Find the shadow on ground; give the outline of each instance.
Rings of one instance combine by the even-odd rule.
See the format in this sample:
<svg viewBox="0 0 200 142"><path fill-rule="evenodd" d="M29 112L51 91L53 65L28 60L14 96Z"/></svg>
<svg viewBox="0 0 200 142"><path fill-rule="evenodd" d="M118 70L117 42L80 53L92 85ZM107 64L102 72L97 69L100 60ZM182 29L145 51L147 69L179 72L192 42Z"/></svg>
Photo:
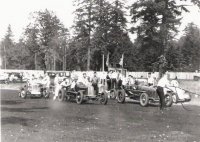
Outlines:
<svg viewBox="0 0 200 142"><path fill-rule="evenodd" d="M26 101L16 100L1 100L1 105L15 105L24 103Z"/></svg>
<svg viewBox="0 0 200 142"><path fill-rule="evenodd" d="M43 110L44 109L48 109L48 107L39 107L25 108L15 108L5 107L1 107L1 111L15 112L34 112L34 110L39 110L39 109Z"/></svg>
<svg viewBox="0 0 200 142"><path fill-rule="evenodd" d="M11 116L13 117L7 117L1 118L1 123L2 125L11 124L19 124L24 126L28 126L31 122L34 122L34 119L31 119L19 117L15 117Z"/></svg>

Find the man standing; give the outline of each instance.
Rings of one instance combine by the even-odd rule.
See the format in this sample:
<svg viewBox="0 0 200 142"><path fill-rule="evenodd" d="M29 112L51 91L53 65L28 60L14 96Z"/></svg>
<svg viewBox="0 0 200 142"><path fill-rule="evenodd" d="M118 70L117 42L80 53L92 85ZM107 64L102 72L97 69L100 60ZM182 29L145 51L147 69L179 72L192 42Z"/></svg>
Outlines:
<svg viewBox="0 0 200 142"><path fill-rule="evenodd" d="M111 75L112 89L115 89L117 84L117 75L118 75L116 71L117 70L113 71Z"/></svg>
<svg viewBox="0 0 200 142"><path fill-rule="evenodd" d="M163 109L165 106L164 91L164 87L168 87L169 85L168 75L166 72L163 76L158 82L156 91L159 97L160 101L160 110L164 110Z"/></svg>
<svg viewBox="0 0 200 142"><path fill-rule="evenodd" d="M97 95L98 95L98 84L99 78L98 80L97 74L98 73L94 72L94 75L91 81L92 83L92 85L94 89L94 94Z"/></svg>

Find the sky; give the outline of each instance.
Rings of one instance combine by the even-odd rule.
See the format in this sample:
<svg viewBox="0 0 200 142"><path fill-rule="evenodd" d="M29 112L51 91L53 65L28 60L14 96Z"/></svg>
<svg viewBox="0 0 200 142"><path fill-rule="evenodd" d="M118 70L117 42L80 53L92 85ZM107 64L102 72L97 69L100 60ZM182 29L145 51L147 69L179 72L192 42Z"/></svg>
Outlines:
<svg viewBox="0 0 200 142"><path fill-rule="evenodd" d="M9 23L11 26L11 28L13 32L15 42L16 41L18 41L24 31L24 30L30 21L30 13L36 11L38 11L46 9L53 11L65 26L65 27L70 28L73 23L73 14L72 14L75 8L74 8L72 0L0 0L0 40L3 38L6 33ZM190 6L189 9L192 12L188 13L183 13L183 16L182 23L179 28L180 31L182 31L187 24L187 23L194 22L200 29L200 10L195 6ZM180 32L179 35L180 37L183 33L184 32Z"/></svg>

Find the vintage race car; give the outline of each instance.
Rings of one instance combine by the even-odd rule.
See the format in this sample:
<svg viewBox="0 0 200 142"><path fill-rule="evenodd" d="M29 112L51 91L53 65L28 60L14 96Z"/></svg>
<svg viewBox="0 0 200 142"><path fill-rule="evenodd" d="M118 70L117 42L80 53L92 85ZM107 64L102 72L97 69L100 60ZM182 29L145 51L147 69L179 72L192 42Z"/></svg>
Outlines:
<svg viewBox="0 0 200 142"><path fill-rule="evenodd" d="M123 86L119 91L118 89L117 96L117 100L119 103L123 103L125 102L125 98L128 97L131 99L135 100L139 102L141 106L148 106L148 104L157 103L159 102L159 100L158 96L156 92L156 88L152 87L144 86L130 86L126 85L128 86ZM165 94L165 102L167 107L169 107L171 106L173 102L172 97L172 92L171 90L167 90Z"/></svg>
<svg viewBox="0 0 200 142"><path fill-rule="evenodd" d="M29 81L20 89L19 96L20 97L24 99L28 96L33 97L40 97L49 98L51 94L53 94L54 93L53 86L50 86L50 88L47 88L43 83L39 82L32 82L30 83Z"/></svg>
<svg viewBox="0 0 200 142"><path fill-rule="evenodd" d="M179 87L173 86L169 86L171 87L167 87L166 90L163 91L165 91L168 90L172 92L172 95L173 103L178 103L187 102L191 101L191 97L190 92Z"/></svg>
<svg viewBox="0 0 200 142"><path fill-rule="evenodd" d="M0 73L0 83L6 84L9 83L9 78L7 73Z"/></svg>
<svg viewBox="0 0 200 142"><path fill-rule="evenodd" d="M59 91L58 100L61 101L67 100L68 101L76 101L77 104L81 104L88 101L99 101L100 103L101 104L106 105L108 100L107 94L104 88L104 86L99 85L98 93L95 93L95 92L92 85L87 85L87 86L82 83L77 83L74 89L71 89L70 86L64 87Z"/></svg>

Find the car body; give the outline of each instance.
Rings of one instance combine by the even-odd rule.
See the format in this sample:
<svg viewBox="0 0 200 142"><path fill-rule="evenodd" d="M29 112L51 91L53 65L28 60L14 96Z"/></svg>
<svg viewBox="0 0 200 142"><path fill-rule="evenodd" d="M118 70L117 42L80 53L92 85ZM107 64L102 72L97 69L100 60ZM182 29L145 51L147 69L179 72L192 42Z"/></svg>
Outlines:
<svg viewBox="0 0 200 142"><path fill-rule="evenodd" d="M148 104L157 103L159 102L159 98L157 94L156 89L155 87L141 86L140 85L134 86L130 86L126 85L128 86L123 86L119 91L118 89L117 95L117 99L119 103L123 103L125 102L125 98L128 97L133 100L138 101L139 101L141 106L148 106ZM165 100L166 106L170 107L171 106L173 102L172 101L172 92L173 91L169 90L165 93Z"/></svg>
<svg viewBox="0 0 200 142"><path fill-rule="evenodd" d="M4 83L5 84L9 83L9 75L6 73L0 73L0 83Z"/></svg>
<svg viewBox="0 0 200 142"><path fill-rule="evenodd" d="M33 81L31 82L30 80L20 89L19 96L20 97L25 99L27 96L34 97L40 97L49 98L50 95L53 94L54 90L53 92L53 88L51 85L50 88L48 88L41 82L33 82Z"/></svg>
<svg viewBox="0 0 200 142"><path fill-rule="evenodd" d="M59 90L58 100L61 101L67 100L68 101L76 101L77 104L81 104L85 102L92 101L98 101L102 104L106 105L108 100L106 90L105 92L105 87L103 85L99 85L99 90L97 94L96 95L94 89L93 91L93 87L90 83L90 85L84 85L84 84L80 82L78 83L77 83L74 89L70 89L70 86L68 86L62 87L60 91Z"/></svg>

